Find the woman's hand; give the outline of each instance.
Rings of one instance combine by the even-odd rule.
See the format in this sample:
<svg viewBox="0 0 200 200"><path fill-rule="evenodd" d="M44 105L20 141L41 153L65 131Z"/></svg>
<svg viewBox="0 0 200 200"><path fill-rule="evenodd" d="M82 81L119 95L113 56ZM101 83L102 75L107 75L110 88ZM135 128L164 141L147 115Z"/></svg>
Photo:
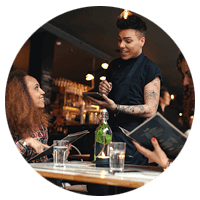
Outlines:
<svg viewBox="0 0 200 200"><path fill-rule="evenodd" d="M166 167L168 160L168 158L164 151L160 148L158 141L154 138L153 137L151 141L154 147L154 151L150 151L150 150L145 148L136 142L134 141L132 141L133 143L136 147L139 152L149 159L149 163L154 162L155 162L164 168Z"/></svg>
<svg viewBox="0 0 200 200"><path fill-rule="evenodd" d="M117 106L114 101L110 99L104 94L101 96L103 97L105 101L101 101L88 96L88 98L92 103L94 105L98 105L105 108L110 109L112 111L114 111L115 110Z"/></svg>
<svg viewBox="0 0 200 200"><path fill-rule="evenodd" d="M27 146L31 147L35 150L37 154L42 153L44 150L44 148L49 148L49 146L45 144L44 144L37 140L33 138L29 137L23 140L25 141Z"/></svg>
<svg viewBox="0 0 200 200"><path fill-rule="evenodd" d="M104 80L100 82L99 87L99 91L101 94L105 94L107 96L112 89L112 84L110 81L108 84L107 80Z"/></svg>

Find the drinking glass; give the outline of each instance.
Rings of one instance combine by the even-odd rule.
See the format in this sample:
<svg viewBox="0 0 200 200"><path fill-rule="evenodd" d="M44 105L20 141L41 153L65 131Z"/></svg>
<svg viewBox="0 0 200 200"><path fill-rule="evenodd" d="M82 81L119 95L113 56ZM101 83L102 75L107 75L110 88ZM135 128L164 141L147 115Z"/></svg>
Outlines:
<svg viewBox="0 0 200 200"><path fill-rule="evenodd" d="M110 172L123 172L124 170L125 150L126 152L126 143L120 142L113 142L109 143L109 148L108 146L109 150L110 160L109 159Z"/></svg>
<svg viewBox="0 0 200 200"><path fill-rule="evenodd" d="M69 141L67 140L54 140L53 143L53 162L55 167L64 167L66 164L69 152Z"/></svg>

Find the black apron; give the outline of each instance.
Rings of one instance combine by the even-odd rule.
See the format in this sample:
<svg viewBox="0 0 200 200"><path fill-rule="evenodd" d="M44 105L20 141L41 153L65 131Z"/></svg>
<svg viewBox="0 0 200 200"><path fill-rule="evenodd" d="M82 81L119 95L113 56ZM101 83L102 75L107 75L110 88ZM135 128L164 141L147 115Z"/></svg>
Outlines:
<svg viewBox="0 0 200 200"><path fill-rule="evenodd" d="M148 163L148 159L138 152L134 144L133 144L131 139L124 134L123 134L119 128L119 126L120 126L130 131L134 128L138 126L140 124L146 119L142 118L139 118L131 115L120 113L116 116L113 112L109 111L109 124L113 132L113 142L126 142L126 161L124 161L128 164L132 164L145 165ZM147 57L142 53L138 58L131 68L130 72L127 75L122 72L121 77L116 78L115 75L116 72L114 72L111 78L111 82L113 83L112 91L109 93L108 97L113 100L116 104L125 105L134 105L130 102L129 95L129 91L131 82L131 78L135 71L147 62Z"/></svg>

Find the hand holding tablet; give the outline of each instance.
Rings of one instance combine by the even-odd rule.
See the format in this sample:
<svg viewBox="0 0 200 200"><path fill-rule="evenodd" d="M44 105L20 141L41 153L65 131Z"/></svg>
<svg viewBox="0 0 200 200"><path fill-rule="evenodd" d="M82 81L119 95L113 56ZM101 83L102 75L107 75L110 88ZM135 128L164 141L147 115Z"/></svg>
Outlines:
<svg viewBox="0 0 200 200"><path fill-rule="evenodd" d="M105 101L105 100L99 92L83 92L82 94L85 96L89 96L93 98L101 101Z"/></svg>

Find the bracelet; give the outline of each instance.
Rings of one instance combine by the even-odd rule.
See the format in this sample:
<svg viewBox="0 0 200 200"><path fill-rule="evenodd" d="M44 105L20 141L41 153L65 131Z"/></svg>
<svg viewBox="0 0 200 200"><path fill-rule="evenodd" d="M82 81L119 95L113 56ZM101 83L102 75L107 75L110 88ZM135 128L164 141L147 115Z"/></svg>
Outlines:
<svg viewBox="0 0 200 200"><path fill-rule="evenodd" d="M26 149L27 146L26 142L24 141L23 145Z"/></svg>
<svg viewBox="0 0 200 200"><path fill-rule="evenodd" d="M119 113L119 106L121 105L117 104L117 106L114 111L115 118Z"/></svg>

